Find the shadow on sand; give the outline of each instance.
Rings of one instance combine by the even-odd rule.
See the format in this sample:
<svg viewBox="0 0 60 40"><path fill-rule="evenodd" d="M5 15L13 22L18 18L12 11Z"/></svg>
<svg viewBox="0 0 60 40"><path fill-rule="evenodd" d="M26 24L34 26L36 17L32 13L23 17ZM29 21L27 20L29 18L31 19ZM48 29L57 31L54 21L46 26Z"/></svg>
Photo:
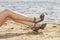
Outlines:
<svg viewBox="0 0 60 40"><path fill-rule="evenodd" d="M0 33L0 39L4 39L14 37L24 35L42 35L43 33L44 32L35 33L29 32L31 33L9 33L3 34L1 35Z"/></svg>

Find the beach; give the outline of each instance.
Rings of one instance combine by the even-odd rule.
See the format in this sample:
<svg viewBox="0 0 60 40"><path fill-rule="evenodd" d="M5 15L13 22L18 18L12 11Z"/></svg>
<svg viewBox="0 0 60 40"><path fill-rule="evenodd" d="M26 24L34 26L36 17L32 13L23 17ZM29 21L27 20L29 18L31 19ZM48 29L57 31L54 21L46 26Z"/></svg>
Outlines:
<svg viewBox="0 0 60 40"><path fill-rule="evenodd" d="M11 20L8 20L8 21L4 23L5 24L1 26L0 29L0 40L60 40L60 24L56 24L48 23L47 24L46 28L43 30L40 29L39 31L38 29L39 33L34 33L31 29L27 28L29 26L19 23L17 23Z"/></svg>
<svg viewBox="0 0 60 40"><path fill-rule="evenodd" d="M38 30L39 31L39 33L35 33L30 28L28 28L29 26L19 23L14 22L13 20L10 19L10 20L8 20L0 27L0 40L60 40L60 0L0 0L0 12L5 10L5 9L9 8L10 9L11 9L10 12L13 12L16 13L16 12L19 12L17 14L20 14L20 15L22 14L23 15L25 16L26 15L27 17L36 17L39 16L41 13L43 13L43 12L46 13L46 17L45 17L45 20L44 20L47 24L46 28L43 30L40 29ZM11 11L11 10L13 10L13 11ZM6 13L8 13L7 11ZM17 11L15 12L15 11ZM20 14L20 13L22 13Z"/></svg>

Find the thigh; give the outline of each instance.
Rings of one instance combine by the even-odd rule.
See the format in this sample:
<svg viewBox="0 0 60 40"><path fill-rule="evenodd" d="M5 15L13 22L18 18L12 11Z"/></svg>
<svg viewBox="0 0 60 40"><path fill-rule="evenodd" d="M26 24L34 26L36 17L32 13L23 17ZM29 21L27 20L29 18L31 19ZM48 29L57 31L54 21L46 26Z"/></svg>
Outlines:
<svg viewBox="0 0 60 40"><path fill-rule="evenodd" d="M4 13L0 13L0 21L6 18L7 16L8 18L8 15Z"/></svg>

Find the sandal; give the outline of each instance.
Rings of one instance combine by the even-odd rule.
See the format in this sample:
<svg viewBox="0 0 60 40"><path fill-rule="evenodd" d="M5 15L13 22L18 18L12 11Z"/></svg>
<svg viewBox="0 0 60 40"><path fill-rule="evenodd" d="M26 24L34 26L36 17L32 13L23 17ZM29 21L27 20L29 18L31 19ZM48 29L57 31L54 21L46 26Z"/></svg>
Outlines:
<svg viewBox="0 0 60 40"><path fill-rule="evenodd" d="M41 14L40 16L40 20L36 23L41 22L44 20L44 14Z"/></svg>
<svg viewBox="0 0 60 40"><path fill-rule="evenodd" d="M40 29L44 29L45 28L47 24L45 23L43 23L40 27Z"/></svg>
<svg viewBox="0 0 60 40"><path fill-rule="evenodd" d="M41 20L40 21L41 23L44 19L44 14L41 14L40 17Z"/></svg>
<svg viewBox="0 0 60 40"><path fill-rule="evenodd" d="M39 29L44 29L46 27L46 23L41 24L41 26L40 27L36 27L37 21L36 23L36 18L34 16L34 23L32 28L31 29L36 32L38 32ZM44 16L40 16L41 20L39 21L43 21L44 20Z"/></svg>
<svg viewBox="0 0 60 40"><path fill-rule="evenodd" d="M40 29L44 29L46 27L46 23L42 23L40 27ZM41 21L40 19L40 22L43 22L44 18L44 14L41 14L40 17Z"/></svg>
<svg viewBox="0 0 60 40"><path fill-rule="evenodd" d="M36 17L34 17L34 23L32 28L31 29L36 32L38 32L36 25L37 24L36 19Z"/></svg>

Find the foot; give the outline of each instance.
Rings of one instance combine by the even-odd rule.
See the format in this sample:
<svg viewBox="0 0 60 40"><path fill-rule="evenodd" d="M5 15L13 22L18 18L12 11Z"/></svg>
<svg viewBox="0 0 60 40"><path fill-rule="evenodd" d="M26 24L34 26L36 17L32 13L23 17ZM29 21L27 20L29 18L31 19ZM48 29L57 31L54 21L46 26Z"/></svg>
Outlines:
<svg viewBox="0 0 60 40"><path fill-rule="evenodd" d="M36 19L38 19L37 23L40 22L44 21L45 14L43 13Z"/></svg>
<svg viewBox="0 0 60 40"><path fill-rule="evenodd" d="M45 23L41 24L42 25L38 28L45 30L43 29L45 28L47 24Z"/></svg>
<svg viewBox="0 0 60 40"><path fill-rule="evenodd" d="M40 16L40 20L41 18L40 22L43 21L45 16L43 12Z"/></svg>
<svg viewBox="0 0 60 40"><path fill-rule="evenodd" d="M47 23L43 23L38 27L38 31L40 29L44 30L45 26L46 28Z"/></svg>
<svg viewBox="0 0 60 40"><path fill-rule="evenodd" d="M31 29L36 32L38 32L39 29L44 29L46 27L46 23L41 22L40 26L38 28L36 24L37 24L36 22L36 18L34 16L34 24L32 28Z"/></svg>
<svg viewBox="0 0 60 40"><path fill-rule="evenodd" d="M34 23L32 28L31 29L36 32L38 32L36 25L37 23L36 22L36 18L34 16Z"/></svg>
<svg viewBox="0 0 60 40"><path fill-rule="evenodd" d="M45 28L47 24L46 23L42 23L44 24L41 24L41 26L34 28L32 28L33 31L38 32L39 29L45 30L43 29Z"/></svg>

